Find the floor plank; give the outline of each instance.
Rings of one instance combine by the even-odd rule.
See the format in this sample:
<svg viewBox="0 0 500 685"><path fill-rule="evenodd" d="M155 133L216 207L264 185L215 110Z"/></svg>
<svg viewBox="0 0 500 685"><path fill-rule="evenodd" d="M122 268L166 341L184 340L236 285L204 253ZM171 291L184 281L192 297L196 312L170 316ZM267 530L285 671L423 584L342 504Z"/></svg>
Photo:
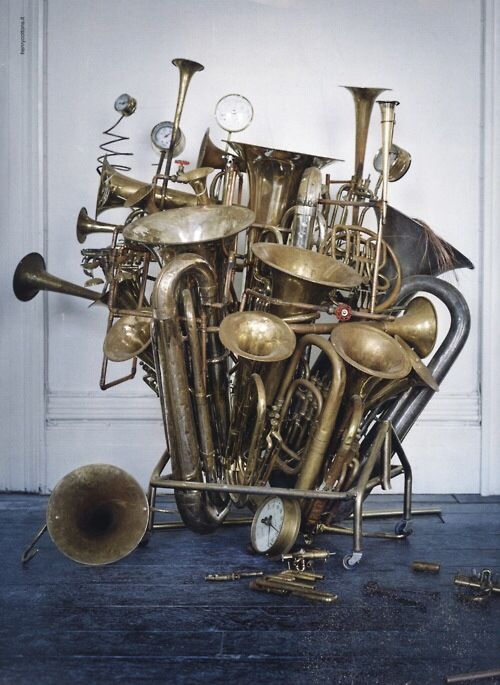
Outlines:
<svg viewBox="0 0 500 685"><path fill-rule="evenodd" d="M500 570L500 499L463 495L416 496L414 505L442 507L442 520L436 516L414 517L414 535L402 542L366 539L362 563L352 572L342 568L342 558L350 550L351 538L324 534L316 541L336 554L316 568L327 576L318 587L339 594L335 605L315 605L297 597L288 599L249 591L247 581L209 583L204 580L205 573L246 568L279 573L281 564L247 553L249 527L224 527L210 536L198 536L186 529L156 532L147 546L141 547L118 563L103 567L83 567L62 556L46 535L39 543L40 551L26 568L21 567L19 556L43 521L47 497L19 494L1 494L0 499L2 578L0 593L0 685L58 685L120 683L173 683L181 685L331 684L348 685L432 685L444 682L445 674L500 667L500 597L481 608L459 600L453 575L489 566ZM409 567L415 558L441 563L439 575L415 574ZM401 498L382 494L368 500L370 509L396 508ZM371 581L397 590L396 597L371 596L364 587ZM366 522L365 530L393 530L396 518ZM173 499L165 496L160 504L172 507Z"/></svg>

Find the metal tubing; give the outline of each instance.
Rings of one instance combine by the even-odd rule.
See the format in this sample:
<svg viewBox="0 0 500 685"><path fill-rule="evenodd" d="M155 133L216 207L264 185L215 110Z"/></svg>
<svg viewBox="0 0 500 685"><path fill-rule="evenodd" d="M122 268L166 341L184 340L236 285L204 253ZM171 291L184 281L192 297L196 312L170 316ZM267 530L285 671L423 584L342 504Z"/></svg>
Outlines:
<svg viewBox="0 0 500 685"><path fill-rule="evenodd" d="M301 499L351 500L356 498L354 491L340 492L333 492L310 490L301 490L275 487L255 486L245 486L231 485L223 483L209 483L189 481L172 480L167 477L159 477L151 478L151 487L187 491L206 491L230 493L238 493L259 496L270 496L289 497L295 499Z"/></svg>
<svg viewBox="0 0 500 685"><path fill-rule="evenodd" d="M422 291L430 293L439 298L449 310L451 317L450 328L443 342L427 366L438 383L442 382L465 344L470 330L470 312L464 297L452 284L434 277L425 275L415 275L404 280L400 293L398 305L407 303L413 296ZM390 420L400 441L404 440L409 431L435 392L427 387L417 387L409 390L401 396L393 400L383 415L383 419ZM361 446L362 457L367 455L379 428L375 426L371 428Z"/></svg>

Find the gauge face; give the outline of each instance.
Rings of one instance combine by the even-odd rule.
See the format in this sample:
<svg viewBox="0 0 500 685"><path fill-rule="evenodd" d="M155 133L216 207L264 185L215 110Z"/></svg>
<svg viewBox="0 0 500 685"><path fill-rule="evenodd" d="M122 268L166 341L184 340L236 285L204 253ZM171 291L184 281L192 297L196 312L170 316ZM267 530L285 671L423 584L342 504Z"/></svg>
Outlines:
<svg viewBox="0 0 500 685"><path fill-rule="evenodd" d="M301 513L299 504L297 500L285 500L279 497L271 497L263 502L256 512L253 520L251 532L251 540L253 548L260 553L282 554L288 552L295 542L299 531L301 520Z"/></svg>
<svg viewBox="0 0 500 685"><path fill-rule="evenodd" d="M137 104L136 100L127 93L124 93L116 98L114 105L115 110L124 116L128 116L134 112Z"/></svg>
<svg viewBox="0 0 500 685"><path fill-rule="evenodd" d="M375 157L373 161L374 168L378 173L382 173L383 169L383 152L381 147ZM389 153L389 170L393 166L398 157L398 152L397 148L393 145Z"/></svg>
<svg viewBox="0 0 500 685"><path fill-rule="evenodd" d="M173 123L169 121L163 121L165 122L160 122L154 126L151 132L151 140L154 147L160 151L168 151L170 147L173 128ZM173 152L173 156L177 156L184 150L185 144L185 139L184 135L180 129L178 129L176 143Z"/></svg>
<svg viewBox="0 0 500 685"><path fill-rule="evenodd" d="M223 129L229 132L236 132L244 130L251 123L253 116L253 108L249 100L243 96L238 94L229 94L220 99L216 105L215 112L215 116L218 123Z"/></svg>

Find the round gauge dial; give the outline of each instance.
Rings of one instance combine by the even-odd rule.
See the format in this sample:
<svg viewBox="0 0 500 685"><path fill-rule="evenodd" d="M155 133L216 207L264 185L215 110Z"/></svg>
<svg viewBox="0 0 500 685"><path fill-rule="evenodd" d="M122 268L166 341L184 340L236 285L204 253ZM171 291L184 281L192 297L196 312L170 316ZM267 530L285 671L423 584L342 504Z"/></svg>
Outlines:
<svg viewBox="0 0 500 685"><path fill-rule="evenodd" d="M236 132L241 131L247 128L253 119L253 108L249 100L243 96L238 94L230 94L223 97L217 102L215 110L215 116L218 123L223 129L229 132Z"/></svg>
<svg viewBox="0 0 500 685"><path fill-rule="evenodd" d="M286 553L291 549L295 542L299 532L301 521L301 512L298 500L286 499L274 496L265 500L259 507L254 516L251 529L251 542L254 549L257 553L280 554Z"/></svg>
<svg viewBox="0 0 500 685"><path fill-rule="evenodd" d="M124 116L130 116L135 110L137 105L137 101L127 93L123 93L116 98L114 105L115 110Z"/></svg>
<svg viewBox="0 0 500 685"><path fill-rule="evenodd" d="M173 127L173 123L169 121L163 121L154 126L151 132L151 140L154 148L160 152L169 150L171 142ZM176 140L173 152L173 157L181 154L185 147L185 138L180 128L179 128L177 133Z"/></svg>

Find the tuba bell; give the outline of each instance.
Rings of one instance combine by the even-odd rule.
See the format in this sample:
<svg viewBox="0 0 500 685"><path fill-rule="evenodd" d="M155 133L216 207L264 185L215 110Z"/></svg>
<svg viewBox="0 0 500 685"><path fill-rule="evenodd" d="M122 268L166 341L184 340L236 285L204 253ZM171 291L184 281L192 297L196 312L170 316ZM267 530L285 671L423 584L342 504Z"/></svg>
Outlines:
<svg viewBox="0 0 500 685"><path fill-rule="evenodd" d="M332 158L322 157L306 154L263 147L246 143L231 141L229 143L246 165L249 178L249 206L256 214L256 223L263 224L279 225L286 210L290 208L295 202L301 178L305 170L309 167L316 167L320 169L336 160Z"/></svg>

